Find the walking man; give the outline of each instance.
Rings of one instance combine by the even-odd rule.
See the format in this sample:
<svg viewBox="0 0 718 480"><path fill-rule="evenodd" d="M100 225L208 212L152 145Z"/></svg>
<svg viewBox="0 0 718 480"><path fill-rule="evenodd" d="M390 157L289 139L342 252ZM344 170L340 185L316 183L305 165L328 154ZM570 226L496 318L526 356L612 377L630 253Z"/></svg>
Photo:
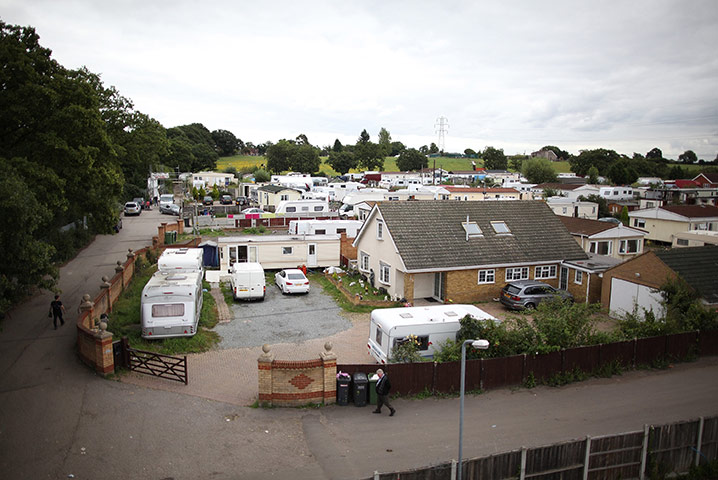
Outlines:
<svg viewBox="0 0 718 480"><path fill-rule="evenodd" d="M382 406L386 405L390 411L390 416L394 415L396 410L391 406L389 399L389 393L391 388L391 384L387 375L386 376L382 369L378 369L376 373L379 378L375 386L375 390L377 394L377 406L373 413L381 413Z"/></svg>
<svg viewBox="0 0 718 480"><path fill-rule="evenodd" d="M51 302L50 307L51 313L53 317L53 322L55 331L57 328L57 321L59 317L61 323L61 327L65 323L63 317L65 310L64 306L60 300L59 295L55 295L54 299L55 300Z"/></svg>

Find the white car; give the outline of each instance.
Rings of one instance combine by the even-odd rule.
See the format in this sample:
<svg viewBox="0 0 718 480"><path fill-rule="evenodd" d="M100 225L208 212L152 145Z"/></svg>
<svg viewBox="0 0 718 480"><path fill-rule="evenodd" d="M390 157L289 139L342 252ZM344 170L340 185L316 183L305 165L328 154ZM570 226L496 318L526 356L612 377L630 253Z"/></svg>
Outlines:
<svg viewBox="0 0 718 480"><path fill-rule="evenodd" d="M180 207L177 205L173 203L174 204L165 205L161 205L160 208L160 212L163 214L169 214L179 216L180 214Z"/></svg>
<svg viewBox="0 0 718 480"><path fill-rule="evenodd" d="M247 208L242 210L241 213L244 214L257 214L255 213L261 214L266 213L260 208L254 207L250 207L252 208Z"/></svg>
<svg viewBox="0 0 718 480"><path fill-rule="evenodd" d="M138 203L134 202L127 202L124 206L124 212L125 216L136 215L140 215L141 213L141 207Z"/></svg>
<svg viewBox="0 0 718 480"><path fill-rule="evenodd" d="M309 293L310 287L309 281L301 269L285 269L275 274L275 284L281 289L283 294L292 293Z"/></svg>

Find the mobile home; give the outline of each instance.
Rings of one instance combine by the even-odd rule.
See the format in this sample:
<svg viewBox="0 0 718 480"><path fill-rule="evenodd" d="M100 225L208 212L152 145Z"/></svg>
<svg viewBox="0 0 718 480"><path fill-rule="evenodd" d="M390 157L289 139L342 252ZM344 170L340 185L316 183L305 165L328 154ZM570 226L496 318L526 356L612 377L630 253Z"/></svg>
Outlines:
<svg viewBox="0 0 718 480"><path fill-rule="evenodd" d="M256 235L221 237L217 239L219 252L220 270L226 272L234 263L251 262L258 262L267 270L294 268L304 265L310 268L321 268L340 265L340 236L335 234L315 235Z"/></svg>
<svg viewBox="0 0 718 480"><path fill-rule="evenodd" d="M348 238L355 238L363 222L358 220L291 220L289 223L289 233L294 235L301 234L337 234L346 233Z"/></svg>
<svg viewBox="0 0 718 480"><path fill-rule="evenodd" d="M234 300L253 300L255 299L264 300L266 289L265 275L264 270L261 264L256 262L245 262L241 263L235 263L229 271L231 275L230 280Z"/></svg>
<svg viewBox="0 0 718 480"><path fill-rule="evenodd" d="M299 200L292 200L280 201L276 208L275 213L280 214L320 214L329 212L328 200L310 199L301 199Z"/></svg>
<svg viewBox="0 0 718 480"><path fill-rule="evenodd" d="M142 291L141 306L141 336L147 339L186 336L192 336L196 334L202 306L202 272L168 272L158 271L150 279Z"/></svg>
<svg viewBox="0 0 718 480"><path fill-rule="evenodd" d="M170 248L164 250L158 260L158 271L179 273L184 272L201 272L203 269L203 248Z"/></svg>
<svg viewBox="0 0 718 480"><path fill-rule="evenodd" d="M388 363L394 347L406 341L410 335L414 335L419 343L419 354L423 357L432 357L437 346L448 339L456 340L456 335L460 327L460 320L468 315L478 320L492 320L499 323L499 320L473 305L455 304L443 305L381 309L374 310L371 314L370 327L368 343L369 353L380 363Z"/></svg>

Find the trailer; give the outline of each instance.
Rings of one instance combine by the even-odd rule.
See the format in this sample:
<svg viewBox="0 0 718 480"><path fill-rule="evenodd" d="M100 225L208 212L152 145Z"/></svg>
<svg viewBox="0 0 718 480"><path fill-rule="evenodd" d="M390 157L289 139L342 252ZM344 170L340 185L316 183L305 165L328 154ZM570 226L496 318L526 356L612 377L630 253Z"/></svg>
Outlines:
<svg viewBox="0 0 718 480"><path fill-rule="evenodd" d="M203 302L202 291L202 272L190 272L158 271L150 279L143 289L141 300L141 336L146 339L192 336L196 334Z"/></svg>
<svg viewBox="0 0 718 480"><path fill-rule="evenodd" d="M363 222L358 220L291 220L289 223L289 233L294 235L301 234L337 234L346 233L348 238L355 238Z"/></svg>
<svg viewBox="0 0 718 480"><path fill-rule="evenodd" d="M238 262L258 262L267 270L279 270L287 268L296 268L303 265L309 268L321 268L340 265L340 235L333 234L317 235L256 235L217 237L219 253L220 271L225 272L233 265Z"/></svg>
<svg viewBox="0 0 718 480"><path fill-rule="evenodd" d="M161 255L158 260L158 271L181 273L182 272L201 272L203 269L203 256L204 250L201 248L167 248Z"/></svg>
<svg viewBox="0 0 718 480"><path fill-rule="evenodd" d="M443 305L379 309L373 310L371 314L369 336L367 345L370 353L378 363L388 363L391 356L392 349L403 342L407 341L410 335L414 336L418 344L420 356L429 358L433 357L435 350L439 344L449 339L456 340L457 333L460 328L460 320L468 315L478 320L491 320L497 323L501 321L474 305L462 304Z"/></svg>
<svg viewBox="0 0 718 480"><path fill-rule="evenodd" d="M280 201L276 208L274 213L281 214L312 214L325 213L329 212L328 200L310 199L301 199L299 200L288 200Z"/></svg>

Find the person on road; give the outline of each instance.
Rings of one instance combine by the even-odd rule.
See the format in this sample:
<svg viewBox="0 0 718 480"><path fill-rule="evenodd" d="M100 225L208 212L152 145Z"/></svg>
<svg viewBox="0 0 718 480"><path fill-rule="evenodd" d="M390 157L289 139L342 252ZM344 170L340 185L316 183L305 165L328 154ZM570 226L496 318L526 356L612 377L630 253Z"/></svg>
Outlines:
<svg viewBox="0 0 718 480"><path fill-rule="evenodd" d="M65 310L64 306L60 300L60 296L55 294L54 298L54 302L53 300L50 305L50 309L53 319L53 323L55 331L57 328L57 321L59 317L61 323L61 327L65 323L63 317Z"/></svg>
<svg viewBox="0 0 718 480"><path fill-rule="evenodd" d="M375 386L375 390L377 394L377 408L371 413L381 413L382 406L386 405L390 411L390 416L394 415L396 410L391 406L389 399L389 393L391 388L391 384L387 375L383 371L382 369L378 369L376 373L379 378Z"/></svg>

